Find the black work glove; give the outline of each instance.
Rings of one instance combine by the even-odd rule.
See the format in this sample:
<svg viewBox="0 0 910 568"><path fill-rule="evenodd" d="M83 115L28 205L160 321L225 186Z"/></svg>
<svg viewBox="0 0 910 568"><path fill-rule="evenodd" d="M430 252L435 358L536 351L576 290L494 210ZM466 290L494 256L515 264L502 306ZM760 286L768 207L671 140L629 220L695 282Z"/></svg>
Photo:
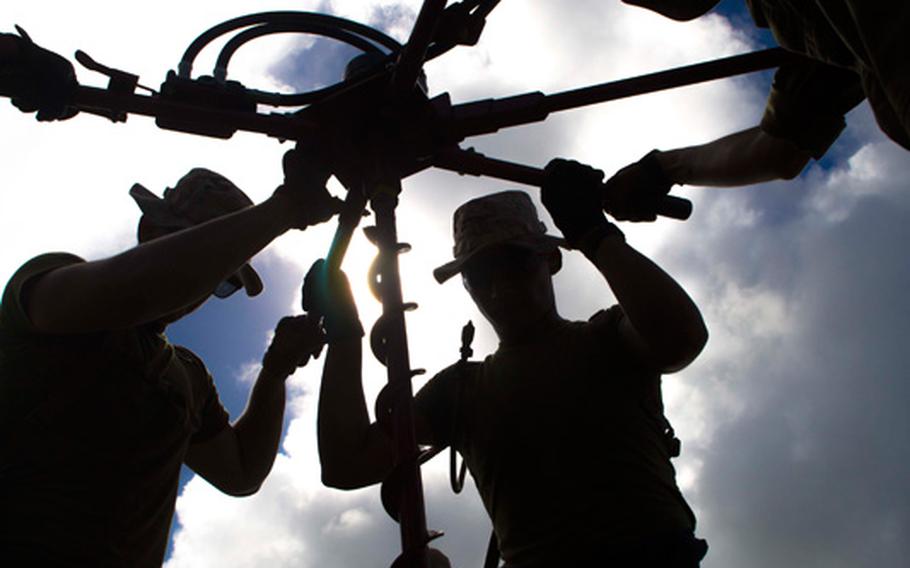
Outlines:
<svg viewBox="0 0 910 568"><path fill-rule="evenodd" d="M570 247L580 250L590 259L601 239L610 234L622 236L622 232L606 219L602 207L602 186L603 172L577 162L561 159L554 159L545 167L545 176L541 191L541 200L556 224L563 234Z"/></svg>
<svg viewBox="0 0 910 568"><path fill-rule="evenodd" d="M278 376L286 377L292 374L297 368L305 365L311 357L318 358L325 343L325 334L320 326L317 318L305 315L284 317L278 322L273 339L263 358L262 365L264 369Z"/></svg>
<svg viewBox="0 0 910 568"><path fill-rule="evenodd" d="M311 267L305 277L303 288L303 307L309 313L323 318L323 326L329 343L347 339L363 337L364 332L346 275L340 270L329 270L324 259L318 259Z"/></svg>
<svg viewBox="0 0 910 568"><path fill-rule="evenodd" d="M657 214L657 210L665 196L669 193L673 183L667 176L657 159L658 150L652 150L637 162L621 169L607 181L604 196L604 207L616 220L641 221L655 221Z"/></svg>
<svg viewBox="0 0 910 568"><path fill-rule="evenodd" d="M78 111L70 106L75 90L78 85L72 64L61 56L36 45L24 31L17 26L20 36L9 34L1 34L4 41L12 41L17 44L18 54L11 59L0 63L0 93L11 98L14 106L27 113L38 111L36 117L40 121L64 120L76 115Z"/></svg>
<svg viewBox="0 0 910 568"><path fill-rule="evenodd" d="M326 221L339 212L344 204L341 200L330 195L325 186L331 174L326 161L313 150L293 149L285 153L283 159L284 183L275 190L275 194L285 198L290 206L296 210L294 227L300 229Z"/></svg>

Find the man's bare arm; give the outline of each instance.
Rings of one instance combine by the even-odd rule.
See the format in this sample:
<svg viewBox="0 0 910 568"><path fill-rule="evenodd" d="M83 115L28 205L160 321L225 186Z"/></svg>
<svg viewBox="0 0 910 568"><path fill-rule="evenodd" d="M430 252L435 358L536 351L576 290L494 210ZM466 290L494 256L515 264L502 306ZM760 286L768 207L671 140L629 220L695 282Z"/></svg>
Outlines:
<svg viewBox="0 0 910 568"><path fill-rule="evenodd" d="M730 187L748 185L781 179L792 179L799 175L811 158L809 154L787 139L771 136L758 127L753 127L704 144L657 153L656 157L666 176L675 183L693 185Z"/></svg>
<svg viewBox="0 0 910 568"><path fill-rule="evenodd" d="M680 285L654 263L628 245L619 229L607 221L601 208L602 172L574 161L555 159L547 165L541 192L541 199L570 246L583 252L603 274L631 324L623 328L624 337L631 348L639 352L658 369L664 372L676 371L688 365L702 349L707 339L707 332L698 309Z"/></svg>
<svg viewBox="0 0 910 568"><path fill-rule="evenodd" d="M791 179L799 175L810 159L810 155L787 139L771 136L757 126L704 144L666 151L652 151L636 162L621 169L606 182L603 197L611 215L618 220L643 221L655 220L657 205L674 184L683 184L727 187L748 185L781 179Z"/></svg>
<svg viewBox="0 0 910 568"><path fill-rule="evenodd" d="M263 360L263 365L251 392L246 409L237 421L210 440L191 446L185 459L187 465L223 492L237 496L248 495L256 492L270 471L279 447L286 399L285 382L295 369L306 364L311 356L317 356L323 347L324 337L316 321L306 316L282 318L276 329L275 336Z"/></svg>
<svg viewBox="0 0 910 568"><path fill-rule="evenodd" d="M329 345L324 368L318 406L317 431L323 484L345 490L371 485L382 481L394 465L395 453L393 442L376 422L371 424L362 387L362 347L360 338L351 338Z"/></svg>
<svg viewBox="0 0 910 568"><path fill-rule="evenodd" d="M176 233L154 239L108 259L62 267L41 276L30 283L22 300L29 318L37 331L51 333L74 333L126 328L175 314L207 297L219 283L275 238L293 227L301 229L315 223L325 221L338 211L339 202L325 191L324 183L328 175L321 164L295 150L285 155L285 183L263 203Z"/></svg>
<svg viewBox="0 0 910 568"><path fill-rule="evenodd" d="M217 285L272 240L290 227L288 209L282 206L281 199L271 198L262 204L140 245L108 259L66 266L45 274L32 283L24 300L28 316L37 331L49 333L76 333L126 328L151 321L176 312L207 297Z"/></svg>
<svg viewBox="0 0 910 568"><path fill-rule="evenodd" d="M656 264L617 237L606 237L598 244L592 259L598 269L604 276L626 316L621 332L628 346L639 353L645 359L652 362L662 372L674 372L682 369L695 359L707 342L708 333L698 308L679 284Z"/></svg>

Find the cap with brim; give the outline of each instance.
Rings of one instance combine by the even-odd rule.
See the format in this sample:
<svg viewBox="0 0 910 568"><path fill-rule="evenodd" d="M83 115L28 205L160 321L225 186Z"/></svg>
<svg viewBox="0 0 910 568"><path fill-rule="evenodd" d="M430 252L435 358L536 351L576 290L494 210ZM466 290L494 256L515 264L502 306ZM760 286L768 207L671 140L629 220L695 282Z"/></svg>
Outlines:
<svg viewBox="0 0 910 568"><path fill-rule="evenodd" d="M465 266L477 255L492 248L500 246L515 246L532 250L536 252L545 253L553 250L558 247L567 247L565 240L544 234L543 238L533 239L523 239L519 238L507 240L482 246L461 257L440 266L433 270L434 277L439 283L443 283L463 270Z"/></svg>
<svg viewBox="0 0 910 568"><path fill-rule="evenodd" d="M169 232L182 230L253 205L249 197L226 178L214 172L200 168L196 168L183 177L174 188L167 188L162 199L140 184L134 184L129 192L143 213L143 221ZM214 295L220 298L226 298L242 287L250 297L257 296L264 288L259 276L249 263L245 263L239 269L216 288Z"/></svg>
<svg viewBox="0 0 910 568"><path fill-rule="evenodd" d="M467 202L458 208L453 215L453 231L454 235L453 260L433 270L434 278L441 284L462 271L475 256L496 246L516 246L544 253L552 250L559 246L566 247L564 239L546 234L546 228L537 215L537 211L527 193L520 191L506 191L478 198Z"/></svg>

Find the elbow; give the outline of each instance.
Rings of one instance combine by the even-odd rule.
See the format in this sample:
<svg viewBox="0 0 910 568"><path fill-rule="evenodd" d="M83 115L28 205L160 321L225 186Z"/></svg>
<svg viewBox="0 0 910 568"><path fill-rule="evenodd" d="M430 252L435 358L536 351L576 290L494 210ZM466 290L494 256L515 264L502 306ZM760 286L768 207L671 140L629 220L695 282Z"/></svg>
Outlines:
<svg viewBox="0 0 910 568"><path fill-rule="evenodd" d="M367 450L342 454L325 453L324 448L320 455L321 473L321 479L323 484L328 487L344 490L351 490L366 487L383 481L395 466L392 452L385 452L373 454Z"/></svg>
<svg viewBox="0 0 910 568"><path fill-rule="evenodd" d="M684 22L692 20L702 16L708 12L717 4L719 0L714 0L692 1L680 3L654 2L656 0L620 0L626 4L641 7L660 14L663 16L676 21Z"/></svg>
<svg viewBox="0 0 910 568"><path fill-rule="evenodd" d="M227 488L219 488L225 493L233 497L247 497L255 494L260 490L262 483L254 484L253 485L243 484Z"/></svg>
<svg viewBox="0 0 910 568"><path fill-rule="evenodd" d="M366 485L360 485L347 478L330 474L323 472L322 479L323 485L330 488L347 491L364 487Z"/></svg>
<svg viewBox="0 0 910 568"><path fill-rule="evenodd" d="M395 465L395 452L391 442L375 422L362 434L354 437L338 436L327 436L326 432L333 432L331 428L322 428L319 440L319 455L322 483L328 487L344 490L358 489L378 483L385 479Z"/></svg>
<svg viewBox="0 0 910 568"><path fill-rule="evenodd" d="M711 9L701 9L693 10L679 9L677 10L667 10L661 14L666 17L679 22L687 22L699 18L709 11Z"/></svg>
<svg viewBox="0 0 910 568"><path fill-rule="evenodd" d="M777 166L776 174L779 179L786 180L791 180L799 176L809 162L809 156L800 154L791 156L786 159L781 161Z"/></svg>
<svg viewBox="0 0 910 568"><path fill-rule="evenodd" d="M698 322L681 338L673 342L672 346L661 351L661 356L657 358L658 368L663 373L674 373L683 370L697 358L703 350L708 340L708 331L700 317Z"/></svg>
<svg viewBox="0 0 910 568"><path fill-rule="evenodd" d="M256 480L250 480L241 476L237 476L232 478L221 477L213 479L210 475L205 478L221 492L232 497L245 497L250 496L258 492L262 485L264 479Z"/></svg>
<svg viewBox="0 0 910 568"><path fill-rule="evenodd" d="M233 497L245 497L253 495L259 491L265 480L271 468L263 474L253 475L243 472L232 479L222 481L218 488L224 493Z"/></svg>
<svg viewBox="0 0 910 568"><path fill-rule="evenodd" d="M809 162L812 156L789 139L772 135L757 129L760 144L755 154L764 156L763 160L766 164L766 168L778 179L791 180L799 176Z"/></svg>
<svg viewBox="0 0 910 568"><path fill-rule="evenodd" d="M321 478L323 485L334 489L345 490L352 490L362 488L378 482L379 480L364 479L348 469L328 467L323 464L321 472Z"/></svg>

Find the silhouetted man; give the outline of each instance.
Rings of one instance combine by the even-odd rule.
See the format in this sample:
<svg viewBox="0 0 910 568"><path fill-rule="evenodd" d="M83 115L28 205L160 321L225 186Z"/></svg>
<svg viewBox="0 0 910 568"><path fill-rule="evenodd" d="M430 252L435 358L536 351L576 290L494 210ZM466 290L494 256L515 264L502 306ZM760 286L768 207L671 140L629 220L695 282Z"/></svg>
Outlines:
<svg viewBox="0 0 910 568"><path fill-rule="evenodd" d="M662 411L660 374L684 369L702 349L708 336L698 309L677 282L626 243L622 232L605 218L599 203L601 173L573 162L555 161L549 166L541 197L566 240L547 235L528 195L514 190L465 202L454 214L454 259L434 271L440 282L460 273L466 290L499 336L499 348L481 363L446 368L427 383L415 397L416 431L420 444L452 445L463 453L498 537L502 554L510 568L581 566L696 567L707 546L693 536L696 520L677 487L671 461L677 443ZM388 474L395 460L393 445L382 428L369 420L361 383L361 329L344 275L335 273L323 302L328 346L319 404L318 431L323 480L327 485L348 489L377 483ZM584 322L564 320L557 312L551 276L561 267L560 243L581 251L598 268L619 302Z"/></svg>
<svg viewBox="0 0 910 568"><path fill-rule="evenodd" d="M757 26L770 28L781 47L807 56L807 61L782 65L776 72L763 116L759 125L704 144L665 151L653 151L636 163L623 168L608 181L609 210L619 219L648 220L654 219L655 194L665 194L673 184L713 186L739 186L796 177L811 159L820 160L845 127L844 115L867 97L881 129L899 145L910 150L910 6L907 2L885 2L881 0L745 0ZM690 20L710 11L720 0L621 0L679 20Z"/></svg>
<svg viewBox="0 0 910 568"><path fill-rule="evenodd" d="M279 235L328 220L339 205L325 190L326 171L295 150L285 156L285 183L258 206L226 178L208 170L194 169L160 198L137 184L130 192L143 211L138 230L139 245L113 257L88 262L67 252L46 254L28 261L11 277L0 302L0 558L11 566L151 567L161 565L176 497L180 467L183 462L226 494L241 496L255 493L271 468L279 443L285 399L284 380L324 345L321 329L306 317L286 318L280 321L243 415L231 425L203 362L188 349L170 344L164 334L166 326L193 311L213 293L222 298L243 287L251 297L262 290L262 282L246 261Z"/></svg>

